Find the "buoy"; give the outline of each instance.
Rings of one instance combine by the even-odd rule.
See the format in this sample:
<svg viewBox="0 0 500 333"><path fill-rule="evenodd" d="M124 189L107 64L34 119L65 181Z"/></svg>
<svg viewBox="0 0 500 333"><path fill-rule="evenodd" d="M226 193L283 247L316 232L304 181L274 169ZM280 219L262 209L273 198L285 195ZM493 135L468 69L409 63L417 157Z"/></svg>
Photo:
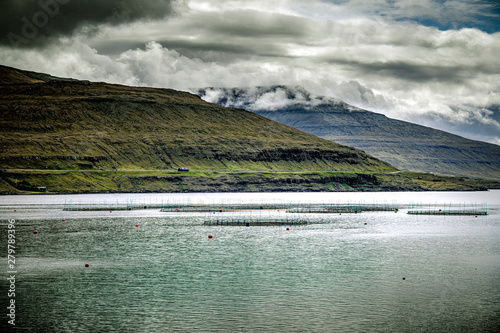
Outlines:
<svg viewBox="0 0 500 333"><path fill-rule="evenodd" d="M211 239L214 237L212 235L208 235L208 238Z"/></svg>
<svg viewBox="0 0 500 333"><path fill-rule="evenodd" d="M85 263L85 267L89 267L89 264L87 263Z"/></svg>
<svg viewBox="0 0 500 333"><path fill-rule="evenodd" d="M109 212L112 213L112 211Z"/></svg>
<svg viewBox="0 0 500 333"><path fill-rule="evenodd" d="M138 224L136 224L136 227L138 227Z"/></svg>
<svg viewBox="0 0 500 333"><path fill-rule="evenodd" d="M65 219L62 219L63 222L65 222Z"/></svg>
<svg viewBox="0 0 500 333"><path fill-rule="evenodd" d="M36 234L38 233L37 230L34 230L33 233Z"/></svg>
<svg viewBox="0 0 500 333"><path fill-rule="evenodd" d="M367 225L366 221L364 224L365 225Z"/></svg>
<svg viewBox="0 0 500 333"><path fill-rule="evenodd" d="M404 277L401 279L405 280L407 278Z"/></svg>
<svg viewBox="0 0 500 333"><path fill-rule="evenodd" d="M288 226L286 229L287 230L289 230Z"/></svg>
<svg viewBox="0 0 500 333"><path fill-rule="evenodd" d="M338 214L341 215L341 213Z"/></svg>
<svg viewBox="0 0 500 333"><path fill-rule="evenodd" d="M15 213L17 210L14 210Z"/></svg>

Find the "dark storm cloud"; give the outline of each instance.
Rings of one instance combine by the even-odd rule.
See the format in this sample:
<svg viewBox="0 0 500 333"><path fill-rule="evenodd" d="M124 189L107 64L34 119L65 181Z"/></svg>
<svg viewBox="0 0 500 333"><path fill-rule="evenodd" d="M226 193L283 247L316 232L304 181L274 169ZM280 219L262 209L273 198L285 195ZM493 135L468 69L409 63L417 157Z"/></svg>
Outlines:
<svg viewBox="0 0 500 333"><path fill-rule="evenodd" d="M173 14L173 0L144 1L138 0L39 0L29 0L23 1L9 0L2 2L2 9L3 16L0 21L0 45L21 46L30 47L43 45L52 40L65 36L70 36L82 27L88 34L95 30L99 24L116 25L133 22L139 20L160 19Z"/></svg>

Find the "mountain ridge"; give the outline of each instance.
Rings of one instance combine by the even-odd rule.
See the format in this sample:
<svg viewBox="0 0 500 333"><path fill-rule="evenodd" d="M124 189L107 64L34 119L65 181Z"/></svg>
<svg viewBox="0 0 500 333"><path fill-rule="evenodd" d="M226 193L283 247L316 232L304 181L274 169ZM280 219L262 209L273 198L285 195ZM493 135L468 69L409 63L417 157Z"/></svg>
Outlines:
<svg viewBox="0 0 500 333"><path fill-rule="evenodd" d="M276 121L332 141L357 148L398 168L418 172L431 172L450 175L500 180L500 146L484 142L464 138L454 134L424 126L390 118L382 114L357 108L334 98L314 96L301 87L271 86L273 87L241 88L204 88L197 91L198 95L217 104L228 106L234 105L243 106L256 113ZM269 107L264 106L270 101Z"/></svg>

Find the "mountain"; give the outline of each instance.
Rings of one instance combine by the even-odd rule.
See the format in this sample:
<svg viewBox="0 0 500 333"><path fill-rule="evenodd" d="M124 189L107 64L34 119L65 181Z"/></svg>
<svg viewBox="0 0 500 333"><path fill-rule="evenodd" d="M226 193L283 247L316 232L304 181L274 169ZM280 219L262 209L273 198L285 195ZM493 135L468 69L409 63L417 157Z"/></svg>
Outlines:
<svg viewBox="0 0 500 333"><path fill-rule="evenodd" d="M389 118L381 114L360 109L333 98L314 96L301 87L272 86L274 87L238 88L212 88L200 89L198 93L202 98L214 103L229 107L242 107L281 123L332 141L359 149L398 168L419 172L430 172L448 175L500 180L500 146L483 142L471 140L439 130Z"/></svg>
<svg viewBox="0 0 500 333"><path fill-rule="evenodd" d="M230 108L206 102L196 95L175 90L127 86L62 78L0 66L0 194L30 193L162 192L253 191L375 191L404 190L482 190L499 185L460 178L450 178L396 171L394 167L359 150L331 142L242 109Z"/></svg>
<svg viewBox="0 0 500 333"><path fill-rule="evenodd" d="M357 150L321 139L244 110L227 108L206 102L195 95L174 90L123 86L83 81L57 80L52 77L41 83L32 83L29 72L18 72L28 77L24 83L17 79L14 84L3 84L0 94L1 102L1 136L3 147L0 168L62 169L164 169L188 166L195 168L240 169L283 169L296 170L307 169L347 171L371 171L394 170L391 166Z"/></svg>
<svg viewBox="0 0 500 333"><path fill-rule="evenodd" d="M58 191L151 190L144 184L149 182L157 190L172 188L190 190L181 184L189 174L179 174L177 169L182 166L201 173L197 175L205 186L192 188L205 190L217 186L224 188L224 181L211 183L207 173L221 171L311 172L316 171L345 172L356 178L356 173L393 172L393 167L358 150L328 141L275 122L254 113L240 109L228 108L206 102L195 95L175 90L124 86L62 78L0 66L0 162L2 185L5 193L49 187ZM140 177L123 173L143 171ZM175 177L164 177L164 172L176 173ZM317 177L301 175L306 179ZM293 179L284 181L293 184ZM258 180L255 189L259 191ZM242 185L246 180L239 179Z"/></svg>

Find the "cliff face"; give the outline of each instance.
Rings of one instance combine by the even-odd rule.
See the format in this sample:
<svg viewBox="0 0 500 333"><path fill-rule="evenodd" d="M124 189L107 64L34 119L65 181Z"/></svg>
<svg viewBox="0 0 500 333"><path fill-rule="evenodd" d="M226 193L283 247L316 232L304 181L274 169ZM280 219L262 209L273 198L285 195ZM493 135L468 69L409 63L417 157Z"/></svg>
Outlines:
<svg viewBox="0 0 500 333"><path fill-rule="evenodd" d="M6 169L95 170L159 170L186 167L193 169L256 170L327 170L361 172L394 171L393 167L358 150L324 140L244 110L228 108L205 102L194 94L166 89L142 88L57 78L44 74L22 71L6 67L0 67L0 141L1 147L0 168Z"/></svg>
<svg viewBox="0 0 500 333"><path fill-rule="evenodd" d="M319 98L308 97L307 92L299 91L301 98L297 98L297 94L292 88L280 87L286 93L281 95L286 99L279 105L275 100L272 109L263 108L257 101L270 92L276 91L276 87L271 87L252 94L245 90L235 89L217 89L218 95L213 101L222 105L231 106L237 101L257 113L273 120L332 141L359 149L398 168L419 172L432 172L449 175L500 180L500 146L483 142L471 140L439 130L389 118L384 115L356 108L339 101L329 100L323 97ZM200 90L200 95L205 96L208 90Z"/></svg>

